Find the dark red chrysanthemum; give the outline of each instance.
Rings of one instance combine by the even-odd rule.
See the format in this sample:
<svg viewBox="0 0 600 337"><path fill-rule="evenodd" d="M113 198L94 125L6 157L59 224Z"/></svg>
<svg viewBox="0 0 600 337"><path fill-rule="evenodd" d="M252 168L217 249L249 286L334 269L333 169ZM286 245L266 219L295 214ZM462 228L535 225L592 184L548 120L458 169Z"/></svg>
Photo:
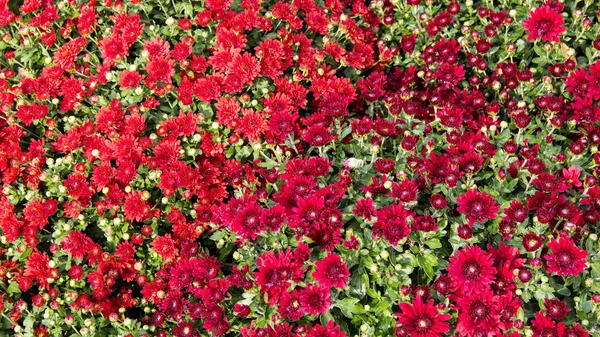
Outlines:
<svg viewBox="0 0 600 337"><path fill-rule="evenodd" d="M560 336L564 336L565 327L563 322L556 323L555 321L543 314L544 313L540 311L536 313L535 319L531 321L532 323L533 337Z"/></svg>
<svg viewBox="0 0 600 337"><path fill-rule="evenodd" d="M558 239L558 241L551 237L548 247L553 253L545 256L547 262L547 271L550 273L554 273L561 276L573 275L577 275L582 272L587 268L586 259L588 253L587 250L581 249L577 247L571 238L564 236Z"/></svg>
<svg viewBox="0 0 600 337"><path fill-rule="evenodd" d="M453 316L440 313L432 300L425 304L421 296L417 296L412 305L408 303L400 303L399 305L402 312L394 314L394 316L398 317L398 324L404 327L409 334L414 337L438 337L450 330L449 324L445 322Z"/></svg>
<svg viewBox="0 0 600 337"><path fill-rule="evenodd" d="M300 300L300 308L303 313L315 315L326 313L331 303L330 292L330 288L324 287L320 285L310 285L301 291Z"/></svg>
<svg viewBox="0 0 600 337"><path fill-rule="evenodd" d="M317 324L313 327L308 327L306 337L345 337L346 333L340 329L340 327L335 325L334 320L329 320L326 327L319 324Z"/></svg>
<svg viewBox="0 0 600 337"><path fill-rule="evenodd" d="M179 251L175 246L175 242L172 238L170 234L165 234L164 236L160 236L156 237L152 243L152 247L163 259L163 261L170 261L174 259L178 255Z"/></svg>
<svg viewBox="0 0 600 337"><path fill-rule="evenodd" d="M409 236L411 231L410 226L414 220L416 214L405 209L402 205L397 204L393 204L388 207L380 209L376 211L377 220L374 226L373 231L374 237L378 237L382 236L394 246L396 246L399 242L401 240Z"/></svg>
<svg viewBox="0 0 600 337"><path fill-rule="evenodd" d="M278 301L282 293L285 292L290 285L290 281L298 282L303 277L304 273L300 266L293 263L293 257L289 249L287 251L276 254L271 251L265 252L261 257L257 258L258 266L258 271L254 275L262 293L267 293L269 302L272 306Z"/></svg>
<svg viewBox="0 0 600 337"><path fill-rule="evenodd" d="M478 293L474 293L469 296L464 296L457 300L458 308L458 319L456 327L459 336L466 336L470 337L481 336L485 336L489 337L498 335L500 319L499 318L500 308L498 306L498 297L493 295L490 290Z"/></svg>
<svg viewBox="0 0 600 337"><path fill-rule="evenodd" d="M561 301L557 299L552 299L544 298L544 304L545 310L547 315L553 319L558 320L562 320L567 314L571 310L567 307L567 303Z"/></svg>
<svg viewBox="0 0 600 337"><path fill-rule="evenodd" d="M64 237L61 243L62 248L68 253L77 259L83 259L83 256L88 252L90 248L93 243L93 241L83 233L79 231L73 231Z"/></svg>
<svg viewBox="0 0 600 337"><path fill-rule="evenodd" d="M50 259L47 254L35 251L28 258L25 267L24 276L32 280L36 280L42 289L49 286L48 278L57 279L59 274L57 269L49 267Z"/></svg>
<svg viewBox="0 0 600 337"><path fill-rule="evenodd" d="M493 260L491 254L487 253L477 246L471 246L461 250L457 251L455 256L451 257L449 261L448 273L451 278L454 289L459 290L463 293L468 293L474 291L480 292L488 287L495 278L496 270L493 266Z"/></svg>
<svg viewBox="0 0 600 337"><path fill-rule="evenodd" d="M345 288L350 273L347 267L347 263L342 261L339 255L333 254L327 255L327 257L320 261L315 262L316 270L312 275L318 283L326 287Z"/></svg>
<svg viewBox="0 0 600 337"><path fill-rule="evenodd" d="M564 26L564 21L560 13L553 10L548 6L544 6L533 9L530 13L530 17L523 21L523 26L528 34L527 41L531 41L536 39L540 39L543 41L547 41L560 42L559 35L567 30Z"/></svg>
<svg viewBox="0 0 600 337"><path fill-rule="evenodd" d="M458 207L457 210L462 213L464 213L471 226L476 222L483 222L489 219L493 219L497 217L497 213L500 207L492 197L484 191L480 193L475 189L471 189L457 198Z"/></svg>

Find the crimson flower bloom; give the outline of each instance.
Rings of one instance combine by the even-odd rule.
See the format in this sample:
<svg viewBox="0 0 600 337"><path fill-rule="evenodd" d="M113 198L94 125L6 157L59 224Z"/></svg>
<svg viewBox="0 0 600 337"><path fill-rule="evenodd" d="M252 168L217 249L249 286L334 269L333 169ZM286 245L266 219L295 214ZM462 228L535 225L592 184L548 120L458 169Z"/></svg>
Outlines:
<svg viewBox="0 0 600 337"><path fill-rule="evenodd" d="M532 328L534 337L550 336L563 336L565 331L564 323L562 322L557 323L546 315L544 315L542 311L536 313L535 319L532 320Z"/></svg>
<svg viewBox="0 0 600 337"><path fill-rule="evenodd" d="M477 246L472 246L456 252L456 255L450 258L449 262L448 273L452 280L452 283L455 289L460 289L464 294L472 291L481 291L490 285L495 278L496 270L493 266L493 260L491 254L487 253Z"/></svg>
<svg viewBox="0 0 600 337"><path fill-rule="evenodd" d="M523 21L523 26L528 34L527 41L531 41L536 39L540 39L543 41L547 41L560 42L559 35L567 30L564 26L564 21L560 13L553 10L548 6L544 6L533 9L530 13L530 17Z"/></svg>
<svg viewBox="0 0 600 337"><path fill-rule="evenodd" d="M326 287L344 288L350 275L346 262L342 262L340 255L332 254L324 258L323 260L315 262L316 270L312 275L318 283Z"/></svg>
<svg viewBox="0 0 600 337"><path fill-rule="evenodd" d="M471 189L457 198L458 207L457 210L462 213L464 213L471 227L476 222L483 222L489 219L493 219L497 217L497 213L500 207L492 197L484 191L480 193L475 189Z"/></svg>
<svg viewBox="0 0 600 337"><path fill-rule="evenodd" d="M499 318L500 310L498 300L498 296L494 296L491 290L486 291L468 296L464 296L457 300L458 308L458 319L456 327L459 336L494 336L498 335L500 322Z"/></svg>
<svg viewBox="0 0 600 337"><path fill-rule="evenodd" d="M320 285L310 285L301 291L300 300L300 308L302 312L309 314L316 315L326 313L331 303L330 292L330 288L327 288Z"/></svg>
<svg viewBox="0 0 600 337"><path fill-rule="evenodd" d="M440 314L432 299L425 304L421 296L417 296L413 305L406 303L400 303L399 305L402 312L394 314L398 319L398 323L403 326L410 335L414 337L435 337L440 336L450 330L449 325L446 321L453 316L445 314Z"/></svg>
<svg viewBox="0 0 600 337"><path fill-rule="evenodd" d="M587 267L586 260L585 260L588 253L586 250L578 248L571 238L562 236L558 241L553 238L552 237L548 245L549 249L552 250L552 254L546 255L545 258L547 261L547 271L550 273L554 273L561 276L576 275L584 271Z"/></svg>
<svg viewBox="0 0 600 337"><path fill-rule="evenodd" d="M267 293L269 302L272 306L278 301L281 295L290 285L290 281L298 282L303 277L304 273L301 267L293 263L293 258L289 249L283 252L279 252L277 255L271 251L264 253L261 257L257 258L258 266L258 271L254 275L256 279L256 283L260 286L261 293Z"/></svg>

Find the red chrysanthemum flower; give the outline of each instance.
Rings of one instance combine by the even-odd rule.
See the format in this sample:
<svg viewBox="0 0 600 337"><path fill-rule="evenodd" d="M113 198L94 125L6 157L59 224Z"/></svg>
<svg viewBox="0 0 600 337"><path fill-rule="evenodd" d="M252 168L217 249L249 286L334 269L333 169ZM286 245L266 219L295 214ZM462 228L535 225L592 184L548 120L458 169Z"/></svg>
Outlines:
<svg viewBox="0 0 600 337"><path fill-rule="evenodd" d="M464 293L468 293L474 291L480 292L487 288L493 281L495 277L496 270L493 266L493 260L492 255L484 251L477 246L472 246L456 252L456 255L449 259L448 273L451 278L454 289Z"/></svg>
<svg viewBox="0 0 600 337"><path fill-rule="evenodd" d="M248 139L251 142L256 142L260 140L262 134L267 128L267 123L264 119L263 115L255 110L249 109L243 109L242 112L244 116L241 120L236 130L238 132Z"/></svg>
<svg viewBox="0 0 600 337"><path fill-rule="evenodd" d="M450 330L449 324L445 322L453 316L440 313L432 300L425 304L421 296L417 296L412 305L408 303L400 303L399 305L402 312L394 314L394 316L398 317L398 324L405 328L408 333L414 337L438 337Z"/></svg>
<svg viewBox="0 0 600 337"><path fill-rule="evenodd" d="M587 267L586 258L588 254L588 251L577 247L572 239L563 235L558 241L551 237L548 247L553 253L545 256L547 263L547 271L550 273L554 273L561 276L576 275L584 271Z"/></svg>
<svg viewBox="0 0 600 337"><path fill-rule="evenodd" d="M169 56L170 51L170 47L169 43L165 41L158 35L155 39L149 40L144 43L144 48L148 53L149 59L160 58L165 58Z"/></svg>
<svg viewBox="0 0 600 337"><path fill-rule="evenodd" d="M561 14L553 10L548 6L544 6L533 9L530 13L529 18L523 21L523 26L528 34L527 41L531 41L536 39L540 39L543 41L547 41L560 42L559 35L567 30L564 25L564 21Z"/></svg>
<svg viewBox="0 0 600 337"><path fill-rule="evenodd" d="M474 188L459 196L457 199L458 206L457 211L464 213L471 227L476 222L483 222L489 219L493 219L497 217L497 213L500 207L492 197L484 191L480 193Z"/></svg>
<svg viewBox="0 0 600 337"><path fill-rule="evenodd" d="M148 81L152 82L161 81L165 83L171 83L171 78L175 73L174 67L175 65L175 61L168 58L156 58L149 61L145 68L149 75Z"/></svg>
<svg viewBox="0 0 600 337"><path fill-rule="evenodd" d="M156 237L152 243L152 247L156 253L162 257L165 262L173 260L178 254L178 250L175 246L175 241L172 239L170 234L165 234L164 236L160 236Z"/></svg>
<svg viewBox="0 0 600 337"><path fill-rule="evenodd" d="M326 327L319 324L317 324L313 327L308 327L306 337L345 337L346 333L340 329L340 327L335 325L334 320L329 320Z"/></svg>
<svg viewBox="0 0 600 337"><path fill-rule="evenodd" d="M33 252L28 258L25 267L24 276L31 279L36 281L42 289L49 286L48 278L54 279L58 278L59 274L57 269L49 267L50 258L46 254L38 252Z"/></svg>
<svg viewBox="0 0 600 337"><path fill-rule="evenodd" d="M485 336L489 337L498 335L500 320L499 318L498 297L493 295L490 289L479 293L473 293L468 296L463 296L457 300L458 308L458 318L456 328L459 336L475 337L476 336Z"/></svg>
<svg viewBox="0 0 600 337"><path fill-rule="evenodd" d="M399 242L401 240L409 236L411 231L410 226L413 221L416 214L405 209L402 205L392 204L387 208L383 208L376 211L377 220L374 225L373 232L375 238L382 236L394 246L396 246Z"/></svg>
<svg viewBox="0 0 600 337"><path fill-rule="evenodd" d="M544 305L546 313L548 316L555 320L562 320L567 314L571 310L567 307L567 303L561 301L557 299L552 299L544 298Z"/></svg>
<svg viewBox="0 0 600 337"><path fill-rule="evenodd" d="M272 306L276 303L283 292L285 292L290 285L290 281L298 282L304 276L304 272L301 267L293 263L293 257L289 249L284 252L280 252L276 255L271 251L265 252L261 257L257 258L258 266L258 272L255 273L256 282L260 287L262 293L267 293L269 302Z"/></svg>
<svg viewBox="0 0 600 337"><path fill-rule="evenodd" d="M313 147L318 147L323 146L328 144L335 138L329 132L327 128L319 124L316 124L305 130L302 136L302 140L308 143Z"/></svg>
<svg viewBox="0 0 600 337"><path fill-rule="evenodd" d="M565 328L563 322L556 323L555 321L543 314L543 312L539 311L531 322L532 322L533 337L559 336L564 336Z"/></svg>
<svg viewBox="0 0 600 337"><path fill-rule="evenodd" d="M261 222L261 206L256 202L252 202L244 206L237 214L231 223L231 230L242 237L244 239L256 240L266 228L265 224Z"/></svg>
<svg viewBox="0 0 600 337"><path fill-rule="evenodd" d="M61 243L62 248L68 253L72 255L75 259L83 259L83 257L89 250L93 244L93 241L83 233L79 231L73 231L64 237Z"/></svg>
<svg viewBox="0 0 600 337"><path fill-rule="evenodd" d="M292 320L298 320L302 318L302 312L300 311L299 292L298 290L294 290L292 293L284 292L281 296L278 305L278 309L277 311L282 317L291 319Z"/></svg>
<svg viewBox="0 0 600 337"><path fill-rule="evenodd" d="M141 191L129 193L125 198L125 201L123 207L126 220L141 222L147 219L151 218L156 215L158 210L153 210L148 202L143 200Z"/></svg>
<svg viewBox="0 0 600 337"><path fill-rule="evenodd" d="M339 255L334 254L330 254L322 260L315 262L316 270L312 275L318 283L326 287L345 288L350 273L347 267L347 263L342 261Z"/></svg>
<svg viewBox="0 0 600 337"><path fill-rule="evenodd" d="M135 71L125 70L121 73L120 78L119 85L124 88L136 88L138 87L141 80L144 77L137 72Z"/></svg>
<svg viewBox="0 0 600 337"><path fill-rule="evenodd" d="M307 314L317 315L326 313L329 308L331 304L330 292L330 288L324 287L320 285L310 285L301 291L300 300L299 298L301 311Z"/></svg>

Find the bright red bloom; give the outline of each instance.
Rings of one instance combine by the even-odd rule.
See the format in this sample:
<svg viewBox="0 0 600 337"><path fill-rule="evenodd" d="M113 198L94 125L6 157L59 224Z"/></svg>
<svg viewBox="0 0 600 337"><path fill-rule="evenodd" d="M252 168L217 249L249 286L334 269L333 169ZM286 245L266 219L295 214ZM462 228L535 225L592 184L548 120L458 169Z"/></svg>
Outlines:
<svg viewBox="0 0 600 337"><path fill-rule="evenodd" d="M548 247L553 253L544 257L547 261L547 271L561 276L576 275L584 271L587 267L586 258L588 254L588 251L577 247L572 239L566 236L561 236L558 241L551 237Z"/></svg>
<svg viewBox="0 0 600 337"><path fill-rule="evenodd" d="M63 249L77 259L82 259L85 254L89 252L91 245L93 245L93 241L83 233L79 231L73 231L65 236L61 242L61 245Z"/></svg>
<svg viewBox="0 0 600 337"><path fill-rule="evenodd" d="M125 197L125 201L123 205L126 220L141 222L154 216L158 214L159 210L153 210L148 202L142 199L142 192L131 192Z"/></svg>
<svg viewBox="0 0 600 337"><path fill-rule="evenodd" d="M467 294L474 291L480 292L489 287L495 278L496 270L493 266L493 262L492 255L484 251L477 246L472 246L456 252L456 255L449 259L448 273L451 278L454 289Z"/></svg>
<svg viewBox="0 0 600 337"><path fill-rule="evenodd" d="M47 116L49 110L49 106L33 103L30 105L26 104L20 105L17 109L16 117L19 119L27 126L31 125L33 121L39 120Z"/></svg>
<svg viewBox="0 0 600 337"><path fill-rule="evenodd" d="M461 195L457 199L458 206L457 211L464 213L471 227L476 222L483 222L487 220L496 218L500 207L492 197L485 191L480 193L474 188Z"/></svg>
<svg viewBox="0 0 600 337"><path fill-rule="evenodd" d="M282 317L291 319L292 320L297 320L301 319L303 314L300 310L299 294L299 290L295 289L292 293L283 292L280 298L278 305L278 312Z"/></svg>
<svg viewBox="0 0 600 337"><path fill-rule="evenodd" d="M310 285L301 291L299 302L300 300L300 308L302 312L309 314L315 315L322 314L326 313L329 308L331 304L330 292L330 288L319 285Z"/></svg>
<svg viewBox="0 0 600 337"><path fill-rule="evenodd" d="M160 236L156 237L152 243L152 248L162 257L164 262L172 261L177 256L179 252L175 245L175 241L172 239L170 234L165 234L164 236Z"/></svg>
<svg viewBox="0 0 600 337"><path fill-rule="evenodd" d="M27 262L25 264L25 270L23 275L35 281L39 284L42 289L49 286L48 278L52 278L55 279L59 277L58 269L49 267L50 258L44 253L34 252L27 258Z"/></svg>
<svg viewBox="0 0 600 337"><path fill-rule="evenodd" d="M315 262L316 270L312 275L318 283L326 287L334 287L342 289L346 286L350 273L347 267L347 263L342 261L339 255L333 254L327 255L327 257L320 261Z"/></svg>
<svg viewBox="0 0 600 337"><path fill-rule="evenodd" d="M119 85L124 88L137 88L139 85L141 80L144 77L137 72L135 71L125 70L121 73L120 78Z"/></svg>
<svg viewBox="0 0 600 337"><path fill-rule="evenodd" d="M523 21L523 26L528 34L527 41L531 41L536 39L540 39L543 41L547 41L560 42L559 35L566 31L563 18L561 14L553 10L548 6L543 6L533 9L530 13L529 18Z"/></svg>
<svg viewBox="0 0 600 337"><path fill-rule="evenodd" d="M438 337L450 330L449 324L446 321L453 317L450 315L440 313L435 305L433 300L428 301L428 303L424 303L421 296L416 296L416 298L412 305L408 303L400 303L399 305L402 312L394 314L394 316L398 317L398 324L404 327L411 336L418 337Z"/></svg>

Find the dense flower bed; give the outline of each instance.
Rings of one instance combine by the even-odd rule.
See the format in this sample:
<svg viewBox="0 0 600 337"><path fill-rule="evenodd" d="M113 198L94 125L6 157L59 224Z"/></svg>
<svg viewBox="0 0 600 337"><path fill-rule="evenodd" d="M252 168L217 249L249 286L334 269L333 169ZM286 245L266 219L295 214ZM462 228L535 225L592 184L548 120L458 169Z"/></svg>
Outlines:
<svg viewBox="0 0 600 337"><path fill-rule="evenodd" d="M598 231L600 220L600 68L599 9L596 1L516 0L491 1L403 0L314 0L93 1L0 0L0 175L0 336L106 336L383 337L492 336L577 337L600 336L600 265Z"/></svg>

